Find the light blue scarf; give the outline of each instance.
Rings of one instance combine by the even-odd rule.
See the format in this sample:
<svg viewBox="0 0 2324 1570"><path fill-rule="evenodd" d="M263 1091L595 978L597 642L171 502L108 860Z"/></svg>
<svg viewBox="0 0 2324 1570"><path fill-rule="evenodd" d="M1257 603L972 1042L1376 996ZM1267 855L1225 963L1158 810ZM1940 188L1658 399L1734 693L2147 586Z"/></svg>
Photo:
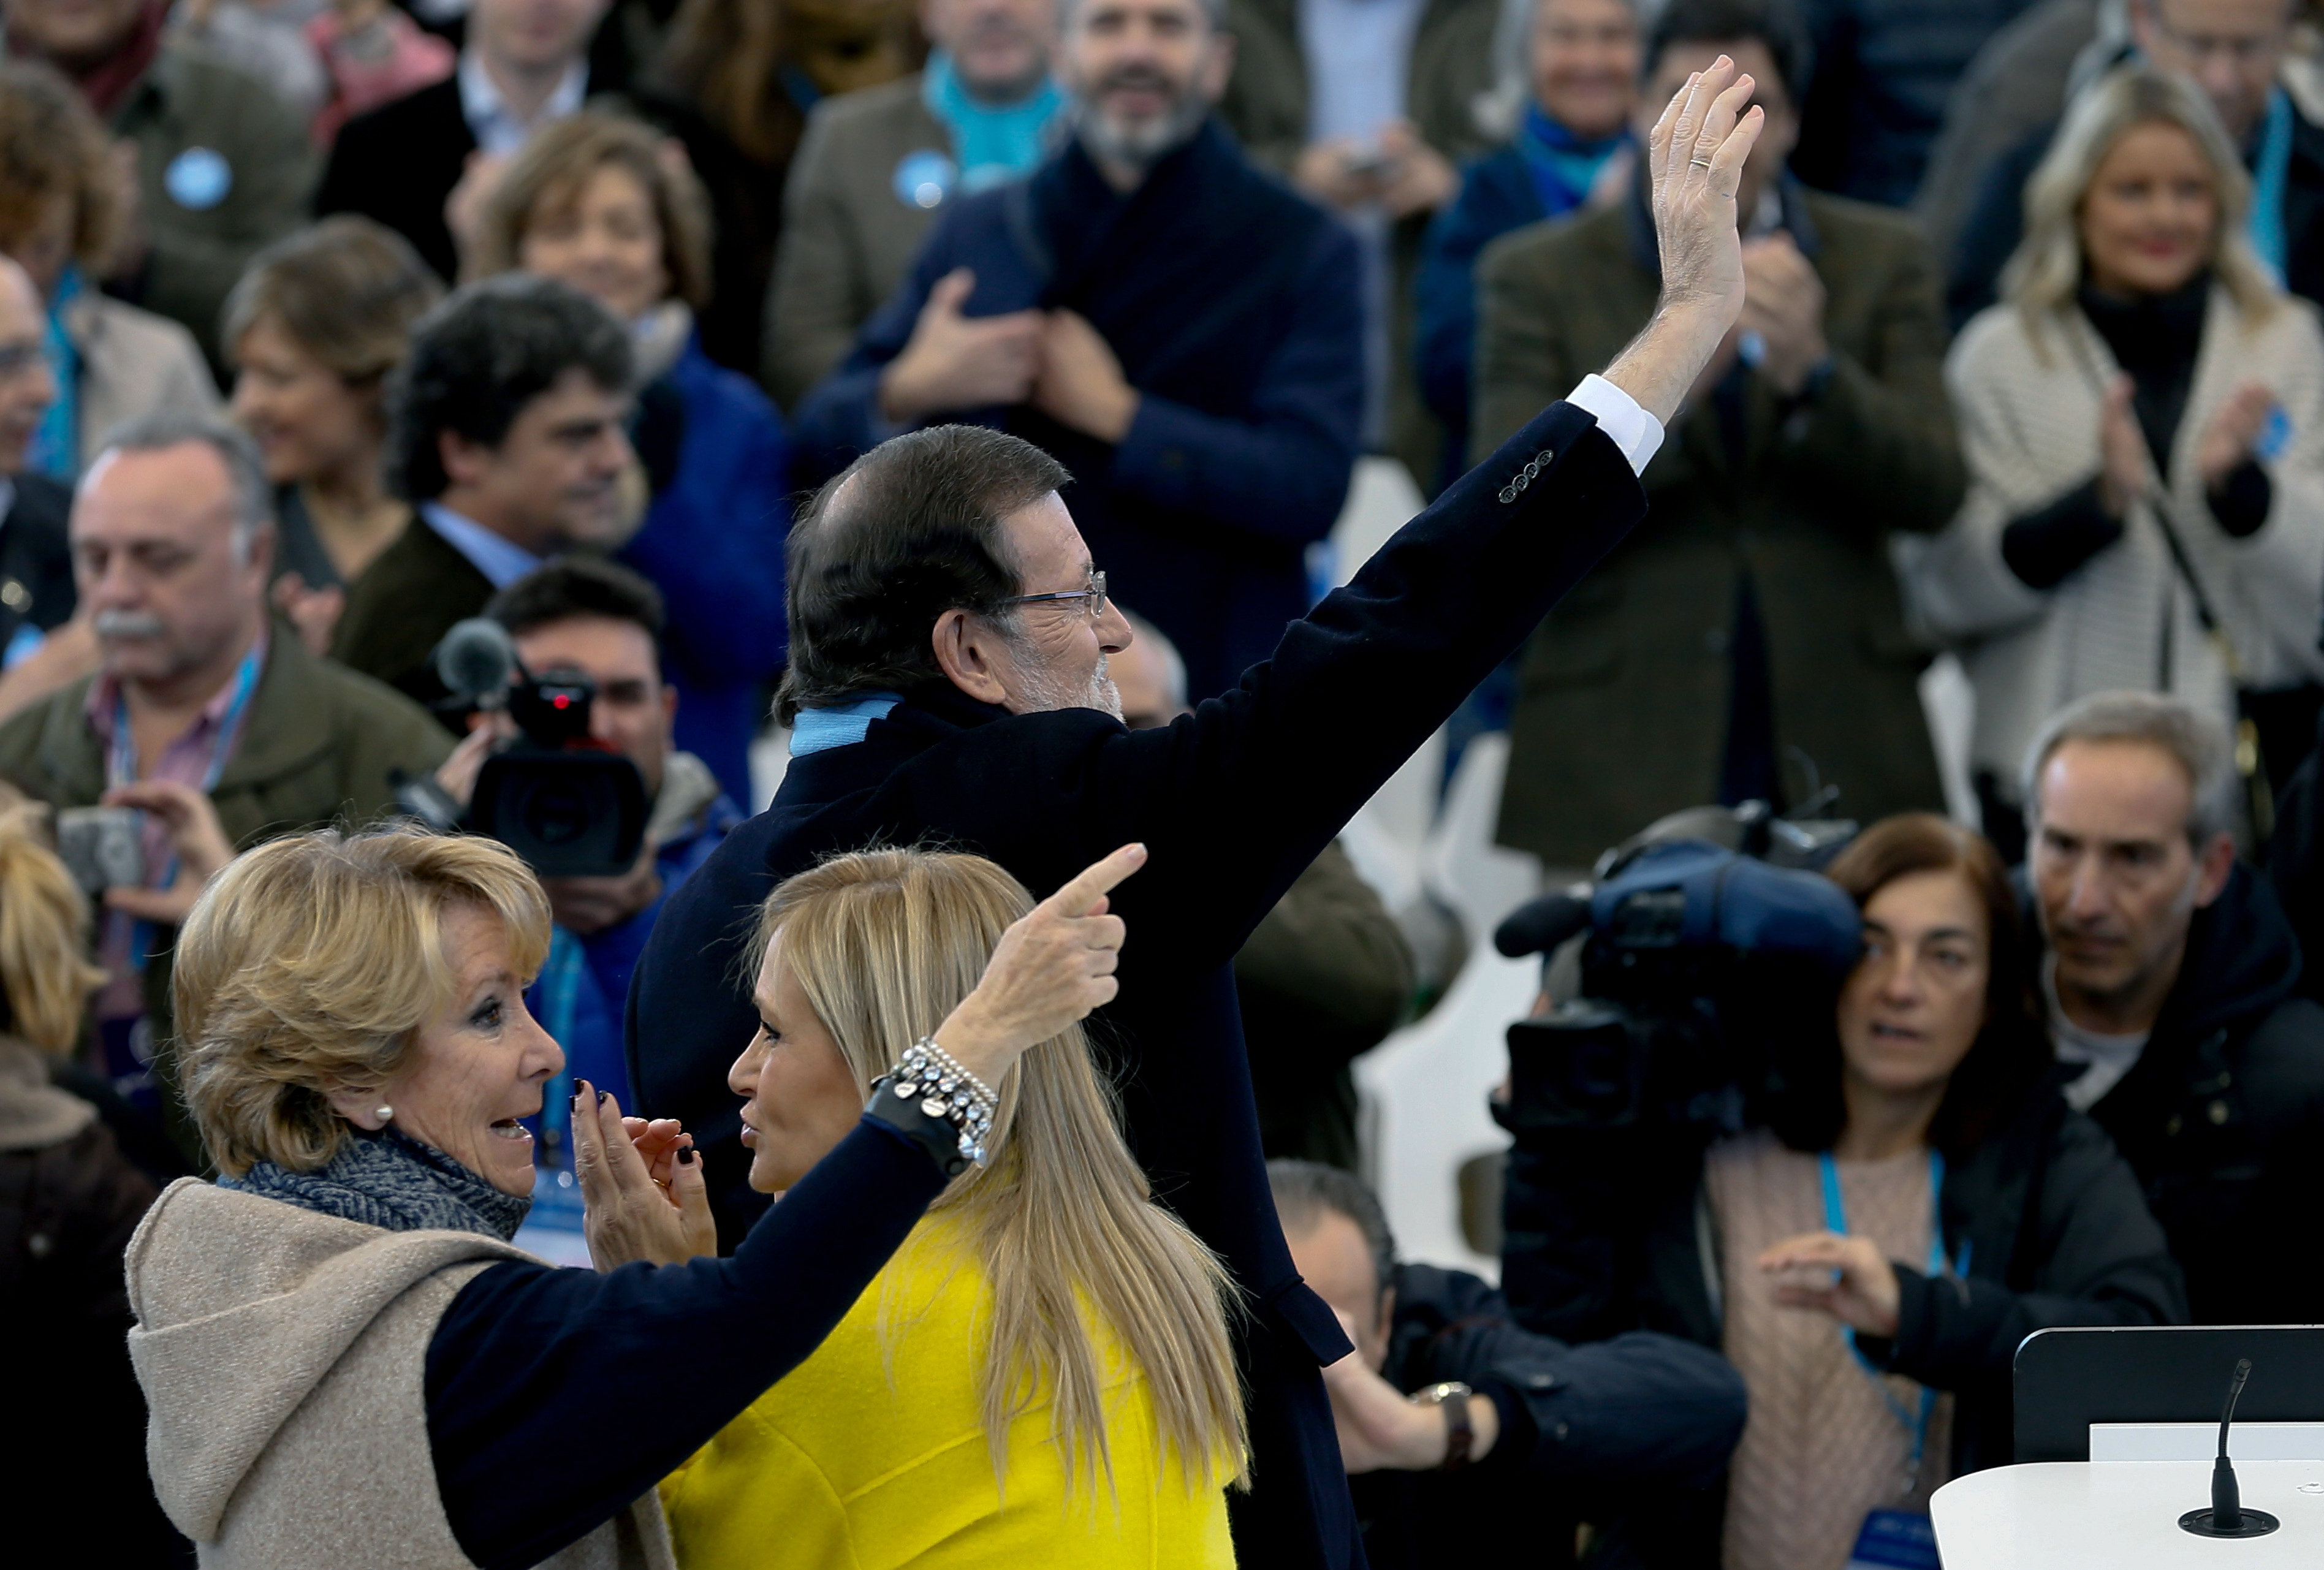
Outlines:
<svg viewBox="0 0 2324 1570"><path fill-rule="evenodd" d="M2284 207L2288 186L2288 169L2292 143L2294 110L2288 94L2280 86L2271 91L2254 170L2253 206L2248 226L2250 243L2280 285L2285 278L2289 242L2284 223Z"/></svg>
<svg viewBox="0 0 2324 1570"><path fill-rule="evenodd" d="M35 432L26 459L32 470L70 485L78 475L78 387L80 363L78 351L64 327L64 311L85 286L77 266L67 266L56 283L45 326L45 349L57 392Z"/></svg>
<svg viewBox="0 0 2324 1570"><path fill-rule="evenodd" d="M923 75L923 100L928 109L952 131L960 192L973 194L1029 172L1048 151L1050 129L1066 101L1054 81L1045 78L1038 89L1018 103L996 106L978 102L961 83L947 55L939 51L930 54Z"/></svg>
<svg viewBox="0 0 2324 1570"><path fill-rule="evenodd" d="M843 705L815 708L802 708L796 716L788 746L791 757L801 757L863 741L872 720L881 718L903 700L899 693L881 691Z"/></svg>

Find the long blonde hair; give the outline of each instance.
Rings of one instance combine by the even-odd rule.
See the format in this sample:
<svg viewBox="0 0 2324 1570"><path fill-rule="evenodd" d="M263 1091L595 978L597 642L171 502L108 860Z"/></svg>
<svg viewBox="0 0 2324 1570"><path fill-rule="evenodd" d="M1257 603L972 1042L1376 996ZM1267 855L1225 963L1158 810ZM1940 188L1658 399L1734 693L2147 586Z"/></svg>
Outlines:
<svg viewBox="0 0 2324 1570"><path fill-rule="evenodd" d="M1005 1476L1007 1429L1046 1392L1069 1486L1083 1474L1112 1476L1101 1362L1083 1315L1093 1311L1129 1349L1151 1391L1160 1444L1176 1452L1190 1482L1207 1483L1230 1468L1239 1482L1248 1445L1227 1317L1234 1288L1217 1258L1154 1199L1116 1124L1110 1091L1093 1065L1085 1034L1079 1025L1029 1049L1001 1080L991 1166L958 1178L932 1208L954 1217L969 1235L991 1291L989 1351L978 1373L982 1422L997 1476ZM931 1032L971 993L1006 928L1032 908L1028 893L1001 868L978 856L914 850L881 850L838 856L781 884L763 905L755 953L773 943L864 1092L913 1040Z"/></svg>
<svg viewBox="0 0 2324 1570"><path fill-rule="evenodd" d="M0 799L0 997L5 997L7 1032L42 1050L60 1056L71 1051L79 1037L90 993L106 979L86 957L90 923L89 903L47 841L42 810L10 793Z"/></svg>
<svg viewBox="0 0 2324 1570"><path fill-rule="evenodd" d="M2174 125L2191 138L2210 171L2218 211L2211 269L2248 321L2256 323L2273 312L2281 295L2249 244L2245 229L2252 201L2252 184L2209 102L2190 82L2145 65L2122 66L2075 98L2051 148L2025 185L2025 235L2001 275L2002 297L2018 308L2038 343L2043 322L2070 303L2083 280L2084 262L2080 227L2081 208L2098 168L2124 135L2144 124Z"/></svg>

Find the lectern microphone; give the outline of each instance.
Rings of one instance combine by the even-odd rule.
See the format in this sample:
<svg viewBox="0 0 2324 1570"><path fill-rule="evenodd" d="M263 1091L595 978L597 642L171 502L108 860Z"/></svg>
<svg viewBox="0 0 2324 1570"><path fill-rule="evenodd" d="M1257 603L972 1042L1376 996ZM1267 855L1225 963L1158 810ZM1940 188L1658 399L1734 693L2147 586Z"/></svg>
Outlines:
<svg viewBox="0 0 2324 1570"><path fill-rule="evenodd" d="M2251 1372L2252 1363L2246 1357L2236 1362L2221 1419L2218 1446L2212 1482L2213 1506L2209 1510L2191 1511L2179 1519L2180 1528L2194 1535L2225 1538L2257 1537L2276 1531L2281 1522L2269 1512L2241 1508L2237 1481L2228 1454L2228 1434L2235 1407Z"/></svg>

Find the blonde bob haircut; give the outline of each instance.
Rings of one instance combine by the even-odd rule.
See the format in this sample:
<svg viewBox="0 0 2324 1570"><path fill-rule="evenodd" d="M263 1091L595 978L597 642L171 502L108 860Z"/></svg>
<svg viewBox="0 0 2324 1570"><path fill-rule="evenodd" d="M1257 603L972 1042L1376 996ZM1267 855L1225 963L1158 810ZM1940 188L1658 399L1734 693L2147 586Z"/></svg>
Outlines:
<svg viewBox="0 0 2324 1570"><path fill-rule="evenodd" d="M87 962L91 914L87 899L48 843L43 810L9 794L5 806L0 806L0 995L5 1005L5 1032L51 1055L68 1055L79 1039L90 993L106 980L105 973Z"/></svg>
<svg viewBox="0 0 2324 1570"><path fill-rule="evenodd" d="M2091 85L2075 98L2050 150L2027 182L2024 194L2025 234L2001 276L2001 296L2020 309L2038 343L2041 322L2069 307L2084 278L2085 263L2080 225L2084 202L2100 165L2126 134L2147 124L2176 126L2191 139L2210 171L2218 214L2210 267L2248 322L2257 322L2273 312L2281 296L2246 238L2246 225L2252 203L2252 184L2208 100L2190 81L2135 63L2124 66Z"/></svg>
<svg viewBox="0 0 2324 1570"><path fill-rule="evenodd" d="M692 169L670 153L667 135L638 120L601 109L588 109L558 119L528 138L493 189L478 223L473 273L477 280L521 269L523 240L532 226L579 204L590 179L604 168L628 173L641 188L659 228L669 294L699 310L712 296L711 223L707 196Z"/></svg>
<svg viewBox="0 0 2324 1570"><path fill-rule="evenodd" d="M457 956L447 952L444 917L453 907L478 907L499 918L518 974L534 975L548 953L550 919L546 897L535 875L515 854L490 839L434 835L413 826L396 825L350 834L330 829L284 836L241 854L211 882L182 927L175 951L173 990L183 1089L212 1161L235 1177L262 1159L297 1172L326 1164L347 1137L347 1127L327 1100L335 1091L371 1089L405 1070L420 1027L447 1004L456 983Z"/></svg>
<svg viewBox="0 0 2324 1570"><path fill-rule="evenodd" d="M979 1379L982 1426L997 1477L1006 1479L1009 1427L1046 1393L1068 1486L1102 1473L1111 1486L1104 1368L1085 1318L1106 1325L1145 1374L1161 1444L1196 1488L1240 1477L1248 1444L1227 1316L1235 1288L1216 1257L1153 1196L1118 1129L1110 1089L1093 1064L1084 1030L1078 1025L1028 1049L1000 1081L991 1166L962 1174L931 1208L964 1228L992 1297ZM763 905L755 955L775 951L837 1045L862 1093L890 1068L902 1048L934 1030L974 987L1006 928L1033 907L1029 894L1006 872L983 857L919 850L882 850L838 856L781 884Z"/></svg>

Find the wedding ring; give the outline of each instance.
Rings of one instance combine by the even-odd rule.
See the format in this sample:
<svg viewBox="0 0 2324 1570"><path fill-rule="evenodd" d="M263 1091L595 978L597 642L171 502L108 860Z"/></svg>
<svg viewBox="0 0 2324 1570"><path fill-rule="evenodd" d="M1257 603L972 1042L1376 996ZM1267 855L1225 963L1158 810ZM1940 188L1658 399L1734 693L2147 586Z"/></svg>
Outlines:
<svg viewBox="0 0 2324 1570"><path fill-rule="evenodd" d="M1708 169L1713 166L1711 161L1699 158L1690 160L1691 166Z"/></svg>

